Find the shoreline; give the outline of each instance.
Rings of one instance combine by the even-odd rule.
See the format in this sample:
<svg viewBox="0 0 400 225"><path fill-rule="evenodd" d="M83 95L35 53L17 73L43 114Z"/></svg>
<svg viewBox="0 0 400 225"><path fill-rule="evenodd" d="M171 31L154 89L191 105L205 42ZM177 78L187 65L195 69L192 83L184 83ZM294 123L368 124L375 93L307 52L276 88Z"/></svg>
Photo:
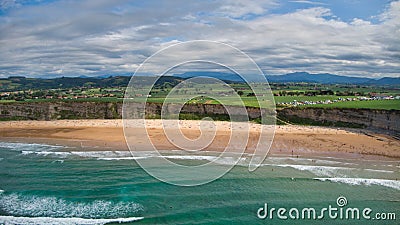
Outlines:
<svg viewBox="0 0 400 225"><path fill-rule="evenodd" d="M349 130L338 128L289 125L276 125L274 140L268 155L285 155L297 157L306 156L333 156L341 158L371 158L375 159L386 158L400 158L400 141L385 135L366 133L361 130L353 129ZM51 144L62 145L79 149L83 151L128 151L126 144L121 120L57 120L55 121L6 121L0 122L0 141ZM152 141L158 149L169 150L180 149L169 142L162 129L161 120L146 120L148 133ZM216 138L203 150L221 152L230 140L230 122L216 121ZM201 134L199 121L184 120L179 122L182 133L190 140L195 140ZM250 124L250 134L245 153L253 153L258 138L261 125L257 124ZM144 151L150 147L143 144L145 136L139 133L133 139L138 151ZM238 143L242 140L232 139L233 143Z"/></svg>

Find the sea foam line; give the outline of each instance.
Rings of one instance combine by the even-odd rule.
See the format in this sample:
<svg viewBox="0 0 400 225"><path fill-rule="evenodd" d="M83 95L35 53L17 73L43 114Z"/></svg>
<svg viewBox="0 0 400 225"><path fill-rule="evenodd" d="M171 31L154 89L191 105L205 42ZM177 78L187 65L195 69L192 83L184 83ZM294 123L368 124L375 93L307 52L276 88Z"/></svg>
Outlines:
<svg viewBox="0 0 400 225"><path fill-rule="evenodd" d="M223 157L207 155L160 155L153 153L143 152L145 153L134 153L132 157L132 152L126 151L86 151L88 152L80 151L73 151L69 152L65 151L27 151L23 150L25 151L21 151L21 155L28 155L32 154L44 156L54 156L58 158L65 158L71 156L86 158L94 158L100 160L130 160L134 159L135 160L155 158L161 158L183 160L204 160L213 161L223 159L232 159L235 157ZM235 160L232 161L235 162Z"/></svg>
<svg viewBox="0 0 400 225"><path fill-rule="evenodd" d="M65 146L57 145L40 144L36 143L29 143L11 142L0 142L0 148L5 148L15 150L31 150L53 150L62 148L66 148Z"/></svg>
<svg viewBox="0 0 400 225"><path fill-rule="evenodd" d="M365 169L363 170L373 172L388 173L394 173L394 171L387 170L373 169Z"/></svg>
<svg viewBox="0 0 400 225"><path fill-rule="evenodd" d="M23 216L28 215L32 217L52 217L81 218L92 217L102 215L102 217L109 217L113 218L122 217L125 215L142 210L143 207L139 204L132 202L117 202L98 200L91 202L73 202L60 198L18 194L12 193L14 194L0 194L0 209L7 214L17 216Z"/></svg>
<svg viewBox="0 0 400 225"><path fill-rule="evenodd" d="M307 171L313 173L314 175L321 176L333 176L344 175L346 174L342 172L354 170L356 168L344 167L323 166L307 165L285 164L284 164L261 164L264 165L282 167L289 167L298 170L303 171Z"/></svg>
<svg viewBox="0 0 400 225"><path fill-rule="evenodd" d="M353 185L364 185L368 186L373 185L378 185L400 190L400 181L394 180L379 179L361 178L314 178L314 180L325 181L348 184Z"/></svg>
<svg viewBox="0 0 400 225"><path fill-rule="evenodd" d="M143 217L130 217L126 218L104 219L97 219L75 218L64 218L42 217L24 217L4 216L0 216L0 224L45 224L43 225L52 224L69 224L96 224L100 225L110 223L122 223L138 221L143 219Z"/></svg>

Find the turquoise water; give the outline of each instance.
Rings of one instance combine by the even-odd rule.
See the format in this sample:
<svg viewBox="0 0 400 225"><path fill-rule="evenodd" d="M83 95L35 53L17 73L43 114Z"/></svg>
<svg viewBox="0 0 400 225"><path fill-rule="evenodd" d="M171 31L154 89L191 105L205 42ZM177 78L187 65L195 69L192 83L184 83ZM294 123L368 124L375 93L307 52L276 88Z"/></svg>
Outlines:
<svg viewBox="0 0 400 225"><path fill-rule="evenodd" d="M235 167L223 177L208 184L194 187L179 187L160 182L149 175L135 163L130 154L116 151L92 152L83 152L77 149L48 145L0 142L0 224L110 224L122 222L126 224L361 224L399 224L400 212L400 187L399 162L394 160L367 160L326 158L294 158L287 156L274 156L266 160L262 166L254 172L248 172L245 159L241 165ZM318 210L329 206L338 207L336 201L339 196L344 196L347 200L347 207L372 208L372 218L376 212L394 212L397 220L368 220L363 218L359 220L331 219L327 216L320 220L306 219L294 219L281 220L276 216L262 220L257 217L257 210L267 202L269 207L299 208L312 207ZM208 158L197 155L186 157L188 153L170 152L169 158L177 162L198 164ZM206 155L213 156L213 152Z"/></svg>

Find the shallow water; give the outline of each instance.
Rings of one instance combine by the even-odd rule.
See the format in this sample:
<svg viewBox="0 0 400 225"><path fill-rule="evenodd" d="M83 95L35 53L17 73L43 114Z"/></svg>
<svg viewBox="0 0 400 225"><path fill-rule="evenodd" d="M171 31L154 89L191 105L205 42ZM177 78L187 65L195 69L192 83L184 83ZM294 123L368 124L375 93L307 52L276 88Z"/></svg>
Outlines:
<svg viewBox="0 0 400 225"><path fill-rule="evenodd" d="M322 223L339 224L357 224L361 222L365 224L398 224L400 213L400 187L399 162L392 160L364 160L329 158L294 158L287 156L276 156L268 158L255 172L249 172L247 165L250 156L244 156L243 160L223 177L208 184L194 187L182 187L170 185L159 181L147 174L133 159L155 157L157 156L144 152L133 156L129 153L114 151L92 152L83 152L78 149L49 145L0 142L0 223L11 224L108 224L123 222L127 224L286 224L318 224ZM322 221L313 219L281 220L275 217L262 220L257 217L257 210L267 202L269 207L299 208L310 207L319 209L330 206L338 207L336 201L340 195L347 198L347 207L371 208L374 212L395 212L398 220L352 220L340 219L332 220L326 216ZM167 158L177 163L190 164L199 164L215 159L216 153L208 152L201 155L190 155L184 152L174 151L167 154ZM232 159L220 159L221 166L231 163Z"/></svg>

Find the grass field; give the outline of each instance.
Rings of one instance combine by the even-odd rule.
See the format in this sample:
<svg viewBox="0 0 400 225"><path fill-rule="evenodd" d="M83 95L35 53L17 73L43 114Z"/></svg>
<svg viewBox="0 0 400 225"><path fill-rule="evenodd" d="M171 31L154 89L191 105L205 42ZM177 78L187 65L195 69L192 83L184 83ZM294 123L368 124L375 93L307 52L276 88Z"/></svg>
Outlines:
<svg viewBox="0 0 400 225"><path fill-rule="evenodd" d="M298 107L333 108L360 108L371 109L400 110L400 100L373 100L371 101L352 101L338 102L330 104L303 105ZM56 99L28 99L20 102L12 100L1 100L0 103L11 103L16 102L20 103L39 102L108 102L123 102L123 98L107 97L103 97L101 98L63 99L62 100ZM338 96L275 96L275 103L291 102L295 100L300 101L308 101L333 100L338 99ZM242 100L246 106L253 107L258 107L259 105L255 97L243 97L242 95ZM216 100L204 98L206 99L198 99L189 101L190 103L205 104L220 104ZM231 105L241 105L242 103L235 98L230 96L221 98ZM159 103L164 103L164 97L155 98L147 98L148 102ZM342 98L351 98L355 96L342 96ZM190 99L185 99L186 102ZM182 101L180 99L175 101ZM141 97L136 100L142 99ZM266 103L264 106L269 104ZM143 102L145 99L143 97Z"/></svg>
<svg viewBox="0 0 400 225"><path fill-rule="evenodd" d="M319 104L315 105L299 106L302 107L306 107L327 108L345 108L366 109L374 109L395 110L400 110L400 100L374 100L370 101L356 101L340 102L329 104Z"/></svg>
<svg viewBox="0 0 400 225"><path fill-rule="evenodd" d="M123 102L123 100L122 98L110 97L103 97L99 98L89 98L69 99L25 99L24 101L6 100L0 100L0 103L22 103L41 102Z"/></svg>
<svg viewBox="0 0 400 225"><path fill-rule="evenodd" d="M275 101L275 103L292 102L295 100L299 102L302 101L311 101L315 102L317 101L332 100L336 100L339 98L353 98L356 96L339 96L329 95L325 95L323 96L319 95L317 96L276 96L274 97Z"/></svg>

